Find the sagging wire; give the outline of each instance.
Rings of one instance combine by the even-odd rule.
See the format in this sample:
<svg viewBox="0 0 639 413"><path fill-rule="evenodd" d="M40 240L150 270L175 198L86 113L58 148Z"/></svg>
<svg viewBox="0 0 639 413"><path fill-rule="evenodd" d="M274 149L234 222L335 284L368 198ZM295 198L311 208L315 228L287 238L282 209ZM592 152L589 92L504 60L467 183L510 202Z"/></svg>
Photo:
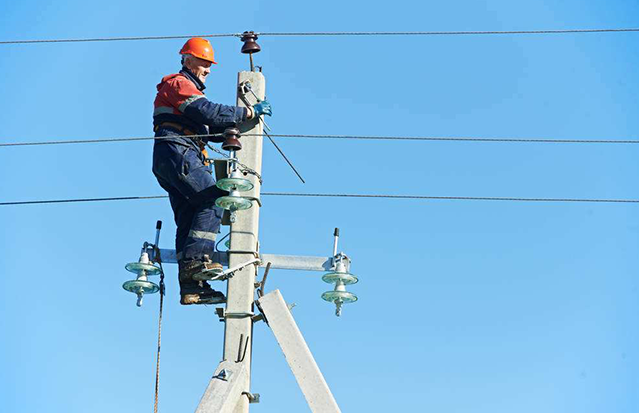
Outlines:
<svg viewBox="0 0 639 413"><path fill-rule="evenodd" d="M639 203L639 199L612 199L590 198L536 198L514 197L485 197L463 196L433 196L411 195L371 194L320 193L302 193L280 192L262 192L261 196L313 197L344 198L377 199L414 200L448 200L471 201L494 201L517 202L533 202L538 203L542 202L553 203L599 203L622 204L634 204ZM13 206L43 204L71 203L90 202L119 201L136 200L165 199L169 196L163 196L158 196L122 197L100 198L64 199L54 200L19 201L5 202L0 202L0 206Z"/></svg>
<svg viewBox="0 0 639 413"><path fill-rule="evenodd" d="M266 135L270 141L298 177L302 183L306 183L300 174L279 146L275 142L267 131L271 130L262 115L257 117L259 123L263 125L262 133ZM254 91L250 82L249 81L245 81L238 85L238 95L247 107L253 107L253 104L248 100L247 96L249 92L255 99L256 103L260 103L263 101ZM259 134L245 134L245 136L262 136Z"/></svg>
<svg viewBox="0 0 639 413"><path fill-rule="evenodd" d="M262 132L267 135L267 136L270 141L278 151L288 164L301 181L302 183L306 183L305 181L297 170L281 149L272 138L270 134L265 131Z"/></svg>
<svg viewBox="0 0 639 413"><path fill-rule="evenodd" d="M32 146L56 145L69 144L105 143L116 142L142 141L145 140L163 140L173 138L170 136L162 136L160 137L132 137L110 138L76 140L37 141L39 142L16 142L0 143L0 147ZM182 135L191 138L201 138L220 137L224 135L220 134L201 134L199 135Z"/></svg>
<svg viewBox="0 0 639 413"><path fill-rule="evenodd" d="M255 32L260 36L292 37L307 36L440 36L451 35L455 36L464 35L529 35L552 34L570 34L638 32L639 28L602 28L596 29L522 30L496 31L400 31L396 32L386 31L352 32ZM186 39L194 37L214 38L231 37L242 37L242 33L220 33L218 34L183 35L169 36L155 36L121 37L80 38L70 39L45 39L23 40L10 40L0 41L0 45L27 44L50 43L71 43L94 42L125 41L165 40L180 39Z"/></svg>
<svg viewBox="0 0 639 413"><path fill-rule="evenodd" d="M512 143L541 143L564 144L639 144L639 140L629 139L591 139L531 138L496 138L468 137L424 136L420 137L402 136L391 136L325 135L297 134L269 134L267 136L277 138L320 139L355 140L368 141L366 140L379 141L435 141L458 142L479 142ZM121 138L114 138L71 140L42 141L28 142L14 142L0 143L0 147L35 146L39 146L69 144L79 144L152 140L162 140L168 137L123 137ZM188 135L189 137L202 138L217 137L224 136L221 134L209 134L207 135ZM262 136L259 134L243 134L243 136ZM217 150L213 149L218 154Z"/></svg>
<svg viewBox="0 0 639 413"><path fill-rule="evenodd" d="M113 37L91 38L59 39L47 39L0 41L0 45L21 44L48 43L70 43L93 42L125 41L157 40L186 39L194 37L212 38L217 37L241 37L242 33L228 33L224 34L214 34L192 35L162 36L152 36L130 37Z"/></svg>

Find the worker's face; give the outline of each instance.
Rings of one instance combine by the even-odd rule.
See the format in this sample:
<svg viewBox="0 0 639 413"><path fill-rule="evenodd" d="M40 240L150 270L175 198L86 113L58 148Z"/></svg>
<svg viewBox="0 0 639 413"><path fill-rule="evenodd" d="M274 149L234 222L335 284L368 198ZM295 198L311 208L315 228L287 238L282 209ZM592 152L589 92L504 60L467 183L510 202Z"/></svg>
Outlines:
<svg viewBox="0 0 639 413"><path fill-rule="evenodd" d="M187 60L185 64L190 71L195 75L196 75L201 82L204 83L206 79L210 72L211 62L192 56L191 58Z"/></svg>

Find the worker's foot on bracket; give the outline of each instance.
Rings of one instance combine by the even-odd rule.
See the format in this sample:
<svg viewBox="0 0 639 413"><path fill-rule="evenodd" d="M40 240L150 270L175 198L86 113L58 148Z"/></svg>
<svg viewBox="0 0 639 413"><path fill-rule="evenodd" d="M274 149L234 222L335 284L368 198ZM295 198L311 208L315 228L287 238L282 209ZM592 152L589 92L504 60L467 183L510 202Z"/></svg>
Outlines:
<svg viewBox="0 0 639 413"><path fill-rule="evenodd" d="M212 289L209 284L204 281L196 282L198 281L190 281L186 282L180 281L180 296L181 294L180 302L182 305L205 304L222 304L226 302L226 299L223 293Z"/></svg>
<svg viewBox="0 0 639 413"><path fill-rule="evenodd" d="M183 261L179 263L179 276L181 280L198 280L215 279L217 275L221 274L223 271L223 266L219 263L211 261L208 256L205 256L203 260L197 260Z"/></svg>
<svg viewBox="0 0 639 413"><path fill-rule="evenodd" d="M180 300L180 304L185 305L195 305L208 304L212 305L217 304L223 304L226 302L226 298L223 293L218 291L214 291L214 295L188 294L182 294Z"/></svg>

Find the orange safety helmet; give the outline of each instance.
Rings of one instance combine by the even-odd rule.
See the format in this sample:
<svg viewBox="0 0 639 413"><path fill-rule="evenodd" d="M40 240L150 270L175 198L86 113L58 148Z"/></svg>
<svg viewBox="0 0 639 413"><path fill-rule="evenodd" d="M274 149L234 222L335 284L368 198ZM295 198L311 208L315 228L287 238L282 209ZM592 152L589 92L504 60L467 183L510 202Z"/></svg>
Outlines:
<svg viewBox="0 0 639 413"><path fill-rule="evenodd" d="M210 43L207 39L195 37L188 40L184 45L180 51L180 54L183 55L188 54L196 57L210 62L214 64L217 64L214 59L214 52L212 47Z"/></svg>

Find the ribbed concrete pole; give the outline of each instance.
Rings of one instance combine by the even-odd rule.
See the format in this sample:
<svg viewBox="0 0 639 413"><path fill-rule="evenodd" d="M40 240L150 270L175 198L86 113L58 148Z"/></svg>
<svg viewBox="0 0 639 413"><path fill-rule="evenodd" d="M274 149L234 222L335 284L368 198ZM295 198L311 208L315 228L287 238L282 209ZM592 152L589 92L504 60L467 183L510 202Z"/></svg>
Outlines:
<svg viewBox="0 0 639 413"><path fill-rule="evenodd" d="M238 357L244 357L243 362L248 373L245 384L241 386L242 391L250 391L252 330L252 319L244 314L253 312L254 293L257 268L251 265L238 272L228 281L227 298L225 331L223 360L237 361ZM236 222L231 225L230 246L231 251L257 251L260 206L254 201L253 207L247 210L237 212ZM243 149L237 152L238 160L261 175L263 136L246 136L241 139ZM262 100L265 95L265 79L261 72L239 72L238 77L238 85L245 81L249 81L256 95ZM256 258L250 252L230 253L229 268ZM255 120L246 123L241 129L241 134L262 134L262 124ZM245 196L259 197L261 187L258 178L252 175L246 175L254 183L254 189L250 192L241 193ZM249 411L249 397L243 396L235 409L233 413L245 413ZM250 103L256 103L254 96L250 94L246 96ZM246 106L238 94L237 106Z"/></svg>

